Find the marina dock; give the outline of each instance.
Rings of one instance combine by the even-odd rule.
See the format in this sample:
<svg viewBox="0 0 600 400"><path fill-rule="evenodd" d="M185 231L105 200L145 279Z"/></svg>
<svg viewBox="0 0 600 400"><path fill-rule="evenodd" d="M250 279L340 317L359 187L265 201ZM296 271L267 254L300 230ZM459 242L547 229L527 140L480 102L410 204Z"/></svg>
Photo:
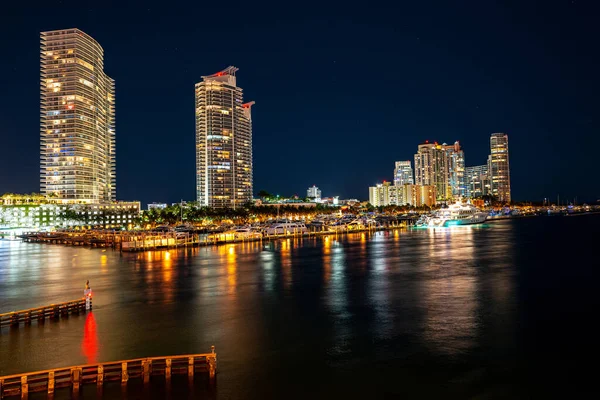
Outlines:
<svg viewBox="0 0 600 400"><path fill-rule="evenodd" d="M288 238L324 236L330 235L334 236L352 233L399 229L409 226L408 220L384 226L369 226L359 229L342 229L334 231L324 229L310 230L306 232L288 232L284 234L266 234L254 236L237 235L230 232L198 233L138 231L119 231L111 232L101 231L97 232L91 231L70 231L50 233L31 233L23 236L23 241L34 243L55 244L77 246L112 248L125 252L133 252L150 250L200 246L207 246L234 243L271 241Z"/></svg>
<svg viewBox="0 0 600 400"><path fill-rule="evenodd" d="M164 376L166 381L170 381L172 375L187 375L191 380L198 371L208 373L209 380L213 385L216 380L217 356L213 345L210 353L182 355L162 357L152 357L83 365L5 376L0 376L0 399L19 396L23 399L27 398L29 393L36 392L45 392L51 396L58 388L70 388L74 396L78 395L81 386L85 384L95 384L100 390L105 382L116 381L125 386L130 379L140 379L146 385L157 376Z"/></svg>

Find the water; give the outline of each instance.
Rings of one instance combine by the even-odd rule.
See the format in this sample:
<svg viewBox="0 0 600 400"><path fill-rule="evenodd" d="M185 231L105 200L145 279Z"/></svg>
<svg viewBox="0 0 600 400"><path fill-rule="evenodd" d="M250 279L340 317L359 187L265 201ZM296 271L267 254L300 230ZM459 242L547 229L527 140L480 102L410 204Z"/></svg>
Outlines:
<svg viewBox="0 0 600 400"><path fill-rule="evenodd" d="M164 355L206 352L215 344L219 357L217 389L209 391L204 384L186 391L186 396L223 399L258 398L486 398L528 398L552 395L563 389L571 398L583 393L593 376L583 361L595 361L591 351L598 346L593 323L597 317L597 239L600 233L600 216L536 218L497 222L478 227L386 232L278 241L267 249L259 243L129 254L114 251L0 241L0 313L79 298L88 278L94 291L93 313L21 328L2 328L0 335L0 375L103 361ZM103 397L112 399L120 389L107 388ZM139 397L131 389L121 397ZM156 390L155 398L164 398L164 392ZM84 397L95 398L84 388Z"/></svg>

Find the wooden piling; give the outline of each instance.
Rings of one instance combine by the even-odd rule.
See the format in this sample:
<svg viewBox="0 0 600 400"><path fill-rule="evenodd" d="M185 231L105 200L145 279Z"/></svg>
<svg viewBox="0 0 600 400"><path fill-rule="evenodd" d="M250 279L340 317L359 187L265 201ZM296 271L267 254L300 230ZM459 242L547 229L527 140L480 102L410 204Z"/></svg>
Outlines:
<svg viewBox="0 0 600 400"><path fill-rule="evenodd" d="M50 371L48 374L48 378L47 393L50 394L54 393L55 383L55 375L54 371Z"/></svg>
<svg viewBox="0 0 600 400"><path fill-rule="evenodd" d="M28 384L28 377L26 376L21 376L21 397L22 399L26 399L28 396L29 389Z"/></svg>
<svg viewBox="0 0 600 400"><path fill-rule="evenodd" d="M122 370L121 373L121 380L122 384L123 384L127 383L128 379L129 379L127 367L127 362L125 362L121 363Z"/></svg>
<svg viewBox="0 0 600 400"><path fill-rule="evenodd" d="M188 360L188 375L189 377L193 377L194 373L194 357L189 357Z"/></svg>
<svg viewBox="0 0 600 400"><path fill-rule="evenodd" d="M171 368L172 360L170 359L166 359L165 364L165 376L167 380L170 380L171 376Z"/></svg>
<svg viewBox="0 0 600 400"><path fill-rule="evenodd" d="M104 366L102 365L98 365L97 370L97 376L96 380L97 386L102 386L104 381Z"/></svg>

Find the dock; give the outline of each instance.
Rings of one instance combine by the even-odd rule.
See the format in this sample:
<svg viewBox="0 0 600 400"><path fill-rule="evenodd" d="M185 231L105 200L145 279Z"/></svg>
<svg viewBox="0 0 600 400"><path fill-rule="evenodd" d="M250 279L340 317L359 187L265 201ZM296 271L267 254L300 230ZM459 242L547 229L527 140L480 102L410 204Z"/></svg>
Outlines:
<svg viewBox="0 0 600 400"><path fill-rule="evenodd" d="M288 238L310 237L331 235L336 236L351 233L368 232L384 230L390 230L408 228L409 221L403 221L397 224L391 224L384 226L368 226L358 229L341 229L333 231L326 229L309 230L308 232L288 232L283 234L271 235L266 234L251 237L224 232L216 232L207 234L172 232L133 231L111 232L86 232L78 231L47 234L30 234L22 239L27 242L94 247L109 247L124 252L133 252L162 249L207 246L235 243L271 241Z"/></svg>
<svg viewBox="0 0 600 400"><path fill-rule="evenodd" d="M86 301L86 297L69 301L40 307L0 314L0 328L3 326L17 326L21 323L28 325L35 320L42 322L48 319L58 319L61 317L67 317L71 314L86 313L86 302L89 301L89 309L92 310L92 299L90 296Z"/></svg>
<svg viewBox="0 0 600 400"><path fill-rule="evenodd" d="M0 376L0 400L13 396L19 396L23 399L27 398L29 393L36 392L45 392L51 395L59 388L70 388L73 394L77 396L82 385L87 384L95 384L100 390L105 382L116 381L125 386L129 380L134 379L142 380L145 385L149 384L151 379L162 375L168 383L173 375L187 375L189 379L193 379L194 375L198 372L208 373L209 380L213 385L216 381L217 355L213 345L210 353L169 356L163 357L152 357L83 365L5 376Z"/></svg>

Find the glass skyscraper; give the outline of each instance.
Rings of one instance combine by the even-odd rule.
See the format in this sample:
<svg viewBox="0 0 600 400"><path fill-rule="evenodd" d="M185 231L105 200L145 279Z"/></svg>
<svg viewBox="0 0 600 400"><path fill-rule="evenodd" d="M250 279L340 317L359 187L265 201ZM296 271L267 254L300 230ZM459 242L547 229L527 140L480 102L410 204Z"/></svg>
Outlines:
<svg viewBox="0 0 600 400"><path fill-rule="evenodd" d="M411 165L411 161L395 161L394 178L394 186L400 186L406 184L414 184L413 170Z"/></svg>
<svg viewBox="0 0 600 400"><path fill-rule="evenodd" d="M92 37L78 29L65 29L41 33L41 147L41 160L40 185L42 194L49 196L62 203L98 203L114 201L116 196L115 153L115 100L114 81L103 72L103 49Z"/></svg>
<svg viewBox="0 0 600 400"><path fill-rule="evenodd" d="M235 75L239 68L231 66L215 74L202 77L203 81L195 84L196 146L196 182L197 200L201 206L207 206L219 208L236 208L252 200L253 194L252 133L251 107L255 102L243 103L243 89L238 87Z"/></svg>
<svg viewBox="0 0 600 400"><path fill-rule="evenodd" d="M451 194L452 198L459 199L466 196L465 173L465 162L464 153L458 141L457 141L452 145L443 144L446 151L446 158L448 165L448 176Z"/></svg>

